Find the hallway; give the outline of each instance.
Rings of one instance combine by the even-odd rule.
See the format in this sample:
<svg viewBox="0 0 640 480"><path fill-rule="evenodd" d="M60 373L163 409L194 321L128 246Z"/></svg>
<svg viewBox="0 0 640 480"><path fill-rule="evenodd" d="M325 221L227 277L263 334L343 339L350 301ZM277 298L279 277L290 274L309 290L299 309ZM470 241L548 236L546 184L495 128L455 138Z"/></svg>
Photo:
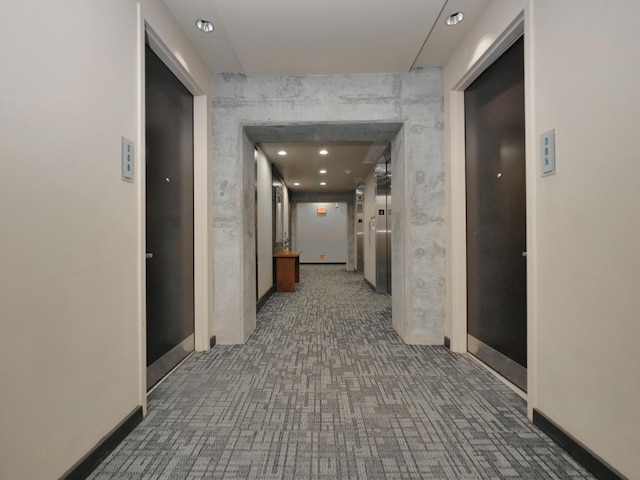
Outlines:
<svg viewBox="0 0 640 480"><path fill-rule="evenodd" d="M215 346L210 352L194 354L150 394L148 416L96 470L91 479L327 479L454 479L515 478L539 479L592 478L554 443L527 421L525 401L465 355L452 354L442 347L406 346L391 327L391 298L373 293L358 274L345 272L342 265L303 266L296 294L275 293L259 313L257 328L245 345Z"/></svg>

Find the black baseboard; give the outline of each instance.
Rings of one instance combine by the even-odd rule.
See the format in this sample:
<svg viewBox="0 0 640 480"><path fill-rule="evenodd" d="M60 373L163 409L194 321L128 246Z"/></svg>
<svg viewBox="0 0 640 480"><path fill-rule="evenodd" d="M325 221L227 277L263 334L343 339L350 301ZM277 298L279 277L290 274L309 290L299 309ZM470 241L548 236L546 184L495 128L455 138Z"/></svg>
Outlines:
<svg viewBox="0 0 640 480"><path fill-rule="evenodd" d="M214 334L210 339L210 348L213 348L216 344L216 337Z"/></svg>
<svg viewBox="0 0 640 480"><path fill-rule="evenodd" d="M552 440L562 447L567 453L598 479L607 480L626 480L626 477L621 474L574 438L560 427L553 422L538 410L534 408L533 413L533 423L549 436Z"/></svg>
<svg viewBox="0 0 640 480"><path fill-rule="evenodd" d="M82 480L87 478L95 469L143 419L142 407L139 406L108 434L87 454L62 476L60 480Z"/></svg>
<svg viewBox="0 0 640 480"><path fill-rule="evenodd" d="M451 343L449 337L445 336L444 339L444 346L449 349L450 349L450 345Z"/></svg>
<svg viewBox="0 0 640 480"><path fill-rule="evenodd" d="M346 262L300 262L300 265L346 265Z"/></svg>
<svg viewBox="0 0 640 480"><path fill-rule="evenodd" d="M376 292L376 290L372 283L370 282L365 278L364 279L365 283L369 286L374 293Z"/></svg>
<svg viewBox="0 0 640 480"><path fill-rule="evenodd" d="M256 313L260 311L266 303L271 296L275 293L275 285L274 285L264 294L256 304Z"/></svg>

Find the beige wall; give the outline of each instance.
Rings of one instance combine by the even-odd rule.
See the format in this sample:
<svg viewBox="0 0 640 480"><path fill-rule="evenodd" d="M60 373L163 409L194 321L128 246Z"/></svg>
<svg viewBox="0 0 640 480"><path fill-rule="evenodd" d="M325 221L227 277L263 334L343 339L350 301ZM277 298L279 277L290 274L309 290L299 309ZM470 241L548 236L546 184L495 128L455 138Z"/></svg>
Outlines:
<svg viewBox="0 0 640 480"><path fill-rule="evenodd" d="M615 8L602 8L602 2L573 0L536 0L532 5L530 42L533 91L533 150L539 158L538 143L542 133L555 128L557 174L547 177L536 176L538 300L537 305L537 408L630 478L640 478L640 411L637 406L640 395L640 304L638 300L640 263L639 245L640 167L637 140L640 123L640 50L637 33L640 4L631 0L616 2Z"/></svg>
<svg viewBox="0 0 640 480"><path fill-rule="evenodd" d="M258 299L265 295L273 285L273 194L272 167L270 162L261 149L256 152L257 174L257 202L256 206L257 212L257 233L258 281Z"/></svg>
<svg viewBox="0 0 640 480"><path fill-rule="evenodd" d="M462 85L524 8L527 105L527 152L529 324L529 411L536 408L628 478L636 478L640 469L640 415L636 406L640 390L638 339L640 335L637 294L640 257L637 252L640 222L637 210L640 200L637 184L640 172L635 140L640 119L640 97L636 86L640 60L634 24L640 12L637 2L623 1L614 9L603 9L601 2L536 0L527 2L494 2L444 68L447 147L448 207L450 218L447 331L458 350L465 351L464 259L458 254L464 251L464 144L460 139L460 95L454 91ZM539 154L540 134L552 129L556 131L557 174L540 177Z"/></svg>
<svg viewBox="0 0 640 480"><path fill-rule="evenodd" d="M0 51L4 69L0 81L0 155L3 173L0 177L0 216L2 220L2 246L0 258L0 478L50 479L59 477L139 405L144 404L140 279L143 262L141 249L140 182L129 183L121 180L121 136L131 139L140 153L139 50L141 35L137 3L127 0L54 2L35 0L0 3ZM210 78L178 29L170 22L162 3L145 1L145 8L155 29L173 49L179 50L185 63L207 92Z"/></svg>

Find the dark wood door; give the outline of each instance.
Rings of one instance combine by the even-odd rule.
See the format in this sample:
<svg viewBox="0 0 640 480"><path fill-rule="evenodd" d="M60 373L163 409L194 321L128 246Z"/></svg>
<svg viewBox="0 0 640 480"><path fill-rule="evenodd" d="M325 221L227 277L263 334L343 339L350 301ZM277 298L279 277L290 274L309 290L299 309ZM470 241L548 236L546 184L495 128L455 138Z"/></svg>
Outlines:
<svg viewBox="0 0 640 480"><path fill-rule="evenodd" d="M466 155L467 257L467 281L469 350L526 390L527 343L526 250L525 116L524 111L524 43L521 37L465 91Z"/></svg>
<svg viewBox="0 0 640 480"><path fill-rule="evenodd" d="M148 388L153 385L193 349L194 341L194 316L193 149L193 96L147 45L145 60L146 152L146 259L147 363Z"/></svg>

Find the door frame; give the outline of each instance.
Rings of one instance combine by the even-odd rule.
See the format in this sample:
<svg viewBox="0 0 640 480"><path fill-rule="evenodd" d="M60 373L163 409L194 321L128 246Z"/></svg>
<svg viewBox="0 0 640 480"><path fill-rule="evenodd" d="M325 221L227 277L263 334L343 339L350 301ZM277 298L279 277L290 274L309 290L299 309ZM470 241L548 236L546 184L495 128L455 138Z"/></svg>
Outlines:
<svg viewBox="0 0 640 480"><path fill-rule="evenodd" d="M450 91L444 93L449 96L450 134L450 158L448 183L450 203L450 222L449 226L450 246L450 264L448 268L447 303L451 320L451 350L460 353L467 353L467 280L466 257L466 179L464 90L518 39L525 33L525 25L529 17L523 9L517 16L466 71ZM525 168L526 174L527 244L527 347L529 416L532 407L536 381L534 355L535 332L533 326L535 315L535 301L537 272L535 268L535 215L535 180L538 173L532 146L532 130L533 120L530 107L533 90L529 74L532 60L530 39L525 35L525 145L526 153Z"/></svg>
<svg viewBox="0 0 640 480"><path fill-rule="evenodd" d="M139 377L140 399L145 415L147 390L146 379L146 226L145 144L146 140L145 133L146 126L145 115L145 47L146 39L151 48L194 97L194 116L193 120L194 144L193 172L194 176L194 327L195 351L207 351L210 347L210 328L213 309L213 281L212 258L213 244L212 239L213 223L210 208L212 198L211 183L212 136L211 132L212 116L210 105L210 85L201 85L190 72L186 61L180 54L177 48L173 48L153 26L153 20L145 10L138 3L138 48L137 54L138 76L138 119L137 160L134 164L135 182L138 186L138 286L139 364Z"/></svg>

